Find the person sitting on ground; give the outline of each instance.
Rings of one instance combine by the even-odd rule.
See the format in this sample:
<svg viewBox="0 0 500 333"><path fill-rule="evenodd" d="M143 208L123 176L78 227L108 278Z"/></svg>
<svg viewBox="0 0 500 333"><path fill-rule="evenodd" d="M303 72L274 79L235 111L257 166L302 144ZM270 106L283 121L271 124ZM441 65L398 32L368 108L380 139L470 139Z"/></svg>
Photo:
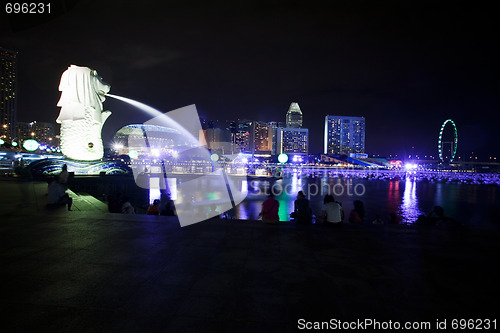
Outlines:
<svg viewBox="0 0 500 333"><path fill-rule="evenodd" d="M207 218L211 218L215 219L220 218L220 212L218 206L215 204L211 204L208 212L207 213Z"/></svg>
<svg viewBox="0 0 500 333"><path fill-rule="evenodd" d="M375 219L372 223L373 224L384 224L384 222L381 218L380 214L376 214L376 218Z"/></svg>
<svg viewBox="0 0 500 333"><path fill-rule="evenodd" d="M355 200L354 203L354 208L350 213L349 217L349 221L350 223L359 224L363 224L365 214L363 204L363 202L359 200Z"/></svg>
<svg viewBox="0 0 500 333"><path fill-rule="evenodd" d="M67 168L67 164L64 164L62 167L62 171L57 175L57 179L59 183L64 185L68 183L67 182L69 174Z"/></svg>
<svg viewBox="0 0 500 333"><path fill-rule="evenodd" d="M148 207L146 215L159 215L160 213L159 207L160 205L160 201L159 199L155 199L153 202L153 204Z"/></svg>
<svg viewBox="0 0 500 333"><path fill-rule="evenodd" d="M397 217L396 213L390 213L389 218L389 224L399 224L398 215Z"/></svg>
<svg viewBox="0 0 500 333"><path fill-rule="evenodd" d="M303 191L299 191L297 195L297 200L295 200L294 207L294 211L291 215L291 217L293 217L297 223L306 224L310 224L312 221L312 213L310 207L308 198L307 200Z"/></svg>
<svg viewBox="0 0 500 333"><path fill-rule="evenodd" d="M47 206L50 208L55 208L61 206L67 205L68 211L71 211L72 204L73 200L66 192L66 187L58 182L56 177L50 183L48 187L48 193Z"/></svg>
<svg viewBox="0 0 500 333"><path fill-rule="evenodd" d="M343 219L343 212L342 207L340 202L335 201L333 195L327 194L324 199L324 204L322 212L319 221L323 222L326 226L337 226L341 224Z"/></svg>
<svg viewBox="0 0 500 333"><path fill-rule="evenodd" d="M108 211L112 213L121 213L121 207L123 203L122 200L121 194L117 193L113 194L108 196Z"/></svg>
<svg viewBox="0 0 500 333"><path fill-rule="evenodd" d="M130 204L129 199L126 195L122 198L123 202L122 200L123 203L121 207L121 213L124 214L135 214L135 210L131 203Z"/></svg>
<svg viewBox="0 0 500 333"><path fill-rule="evenodd" d="M265 223L276 223L279 221L279 217L278 213L279 209L279 203L274 197L274 193L273 195L272 190L268 197L263 203L261 212L259 213L259 217L262 217L262 221Z"/></svg>
<svg viewBox="0 0 500 333"><path fill-rule="evenodd" d="M160 199L160 208L159 206L160 211L160 215L170 216L174 216L176 215L175 210L174 203L173 205L173 200L171 200L170 194L166 192L162 192Z"/></svg>

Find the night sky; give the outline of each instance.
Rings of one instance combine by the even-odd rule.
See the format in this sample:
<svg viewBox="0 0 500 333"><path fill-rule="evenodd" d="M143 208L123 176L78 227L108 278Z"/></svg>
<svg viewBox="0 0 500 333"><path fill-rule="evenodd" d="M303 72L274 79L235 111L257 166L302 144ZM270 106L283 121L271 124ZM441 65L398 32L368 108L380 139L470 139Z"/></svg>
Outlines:
<svg viewBox="0 0 500 333"><path fill-rule="evenodd" d="M111 87L110 93L138 100L165 112L195 103L199 113L210 119L229 119L246 118L265 121L282 121L291 102L298 102L303 112L304 126L310 130L310 153L323 152L324 115L366 116L366 151L371 154L407 154L411 152L436 155L438 134L441 124L450 117L456 122L459 133L459 154L468 155L472 151L485 161L490 156L500 156L497 135L499 99L499 32L497 10L484 3L470 2L462 7L455 2L419 1L199 1L60 1L52 1L53 15L5 15L3 4L0 20L0 47L18 51L19 91L18 121L55 121L59 112L56 104L60 96L57 88L61 74L71 64L95 68ZM108 143L116 130L129 123L141 123L150 119L147 115L109 97L103 105L114 113L104 126L103 138Z"/></svg>

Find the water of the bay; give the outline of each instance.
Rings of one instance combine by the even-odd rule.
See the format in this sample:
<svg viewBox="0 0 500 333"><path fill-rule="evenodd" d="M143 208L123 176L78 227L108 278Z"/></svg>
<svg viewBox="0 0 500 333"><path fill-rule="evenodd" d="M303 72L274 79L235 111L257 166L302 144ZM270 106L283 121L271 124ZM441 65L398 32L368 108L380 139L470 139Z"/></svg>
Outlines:
<svg viewBox="0 0 500 333"><path fill-rule="evenodd" d="M293 176L271 183L264 181L251 181L248 186L249 190L247 198L237 206L235 218L253 220L257 219L263 202L272 187L280 204L279 215L281 221L290 221L290 215L294 208L294 202L298 191L303 190L309 199L312 210L315 215L321 214L324 195L329 192L335 196L336 200L341 202L347 219L350 212L353 208L353 200L361 200L364 204L366 214L365 223L371 223L378 215L385 223L389 223L390 213L395 213L400 223L414 223L420 214L428 214L434 206L442 206L446 215L466 225L483 226L498 225L500 215L497 211L500 201L499 186L494 184L469 184L446 182L426 182L409 179L393 180L378 180L350 178L306 177Z"/></svg>

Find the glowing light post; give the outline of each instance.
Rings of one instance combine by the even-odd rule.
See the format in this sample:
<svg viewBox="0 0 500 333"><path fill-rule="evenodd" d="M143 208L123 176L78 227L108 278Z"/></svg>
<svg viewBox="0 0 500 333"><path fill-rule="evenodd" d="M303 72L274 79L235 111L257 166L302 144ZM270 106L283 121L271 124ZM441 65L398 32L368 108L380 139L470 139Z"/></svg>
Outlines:
<svg viewBox="0 0 500 333"><path fill-rule="evenodd" d="M29 139L23 142L23 148L27 150L28 151L34 151L38 149L39 148L39 144L36 140L32 139Z"/></svg>
<svg viewBox="0 0 500 333"><path fill-rule="evenodd" d="M284 153L281 153L278 157L278 159L279 163L284 164L288 161L288 155Z"/></svg>

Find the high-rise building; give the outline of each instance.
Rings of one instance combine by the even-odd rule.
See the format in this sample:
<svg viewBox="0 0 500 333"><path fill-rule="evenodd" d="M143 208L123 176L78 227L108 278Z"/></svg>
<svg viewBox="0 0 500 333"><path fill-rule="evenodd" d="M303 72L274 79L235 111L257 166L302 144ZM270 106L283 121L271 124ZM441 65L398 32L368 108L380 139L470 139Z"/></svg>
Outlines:
<svg viewBox="0 0 500 333"><path fill-rule="evenodd" d="M277 128L276 145L276 154L278 155L282 153L289 154L297 154L308 155L308 129L302 128Z"/></svg>
<svg viewBox="0 0 500 333"><path fill-rule="evenodd" d="M272 145L272 129L268 123L257 121L253 122L253 153L257 154L266 155L271 155Z"/></svg>
<svg viewBox="0 0 500 333"><path fill-rule="evenodd" d="M278 122L272 121L268 123L269 125L272 136L271 140L272 144L271 149L271 155L277 155L277 149L276 145L277 141L277 129L281 127L281 128L285 127L285 123L283 122Z"/></svg>
<svg viewBox="0 0 500 333"><path fill-rule="evenodd" d="M13 140L16 136L17 104L17 52L11 51L0 47L0 138L9 140Z"/></svg>
<svg viewBox="0 0 500 333"><path fill-rule="evenodd" d="M301 128L302 126L302 113L299 106L297 102L292 102L286 115L286 127L295 128Z"/></svg>
<svg viewBox="0 0 500 333"><path fill-rule="evenodd" d="M232 133L232 143L236 150L235 153L241 152L248 153L252 153L252 143L254 138L252 129L253 125L253 121L249 120L238 120L235 127L234 133Z"/></svg>
<svg viewBox="0 0 500 333"><path fill-rule="evenodd" d="M20 144L26 140L33 139L40 143L50 146L58 146L58 140L56 137L56 123L40 122L35 122L17 122L16 129L17 127L17 138Z"/></svg>
<svg viewBox="0 0 500 333"><path fill-rule="evenodd" d="M325 116L324 143L324 153L331 155L347 155L350 153L365 153L365 117Z"/></svg>

